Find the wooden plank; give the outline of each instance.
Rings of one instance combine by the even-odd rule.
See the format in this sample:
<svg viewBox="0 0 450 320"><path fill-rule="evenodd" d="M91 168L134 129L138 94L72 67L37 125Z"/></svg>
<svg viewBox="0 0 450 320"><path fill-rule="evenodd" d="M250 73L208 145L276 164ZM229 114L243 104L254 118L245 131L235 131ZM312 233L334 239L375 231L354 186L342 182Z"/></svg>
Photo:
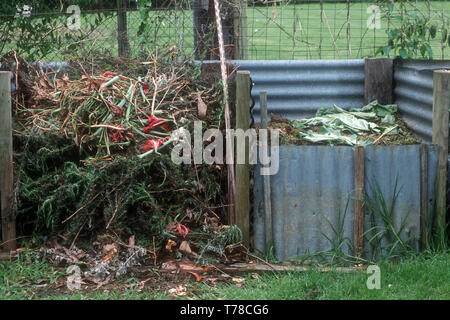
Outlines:
<svg viewBox="0 0 450 320"><path fill-rule="evenodd" d="M2 232L2 236L3 250L8 252L16 249L16 240L15 218L13 210L13 152L12 137L11 94L10 71L6 72L0 72L0 151L0 194L1 210Z"/></svg>
<svg viewBox="0 0 450 320"><path fill-rule="evenodd" d="M364 222L364 189L365 171L364 162L365 154L365 150L363 146L356 146L355 149L354 159L355 173L355 208L354 231L354 250L355 256L362 256L363 252L363 244Z"/></svg>
<svg viewBox="0 0 450 320"><path fill-rule="evenodd" d="M436 195L436 212L435 227L439 230L443 230L445 227L446 205L447 179L448 144L448 135L450 99L450 71L438 70L433 72L433 106L432 129L432 143L439 145L438 162L437 182Z"/></svg>
<svg viewBox="0 0 450 320"><path fill-rule="evenodd" d="M421 249L425 250L427 246L427 224L428 202L428 185L427 187L428 181L428 148L427 144L421 144L420 153L421 160L420 177L420 193L421 191L420 200L420 222L421 244Z"/></svg>
<svg viewBox="0 0 450 320"><path fill-rule="evenodd" d="M184 274L192 272L199 274L206 278L215 276L213 274L221 274L226 277L233 275L238 275L256 272L292 272L296 271L303 272L309 271L330 272L334 271L341 272L359 272L364 271L364 267L360 266L350 267L321 267L311 261L305 261L303 265L281 264L280 263L274 264L266 262L264 263L236 263L228 265L219 264L215 265L210 265L206 267L198 266L191 263L185 263L182 261L178 263L164 263L158 270L158 272L177 274Z"/></svg>
<svg viewBox="0 0 450 320"><path fill-rule="evenodd" d="M267 254L273 246L273 226L272 221L271 198L271 190L270 175L264 175L263 178L264 207L264 213L265 235L265 250ZM260 91L260 102L261 124L261 129L268 129L268 122L267 99L267 91Z"/></svg>
<svg viewBox="0 0 450 320"><path fill-rule="evenodd" d="M248 247L250 238L249 225L250 199L250 184L248 158L248 140L246 137L246 144L245 148L246 152L246 164L236 164L235 177L235 214L236 224L241 230L243 234L243 244ZM236 129L241 129L245 131L249 129L250 115L250 71L237 71L236 96Z"/></svg>
<svg viewBox="0 0 450 320"><path fill-rule="evenodd" d="M120 57L129 57L130 52L130 48L128 40L127 27L127 0L117 0L117 8L118 12L117 16L118 28L118 53Z"/></svg>
<svg viewBox="0 0 450 320"><path fill-rule="evenodd" d="M17 259L17 253L12 251L10 252L0 252L0 260L5 261L13 260Z"/></svg>
<svg viewBox="0 0 450 320"><path fill-rule="evenodd" d="M364 102L367 104L375 100L382 104L393 104L393 60L389 58L371 58L369 59L365 59L365 70L364 93Z"/></svg>
<svg viewBox="0 0 450 320"><path fill-rule="evenodd" d="M304 272L314 270L321 272L330 272L335 271L347 273L348 272L361 272L362 268L360 267L327 267L309 266L304 266L280 264L271 264L251 263L253 264L245 263L235 263L235 264L223 266L218 266L218 270L219 269L228 273L232 274L254 272L267 272L271 271L284 272Z"/></svg>
<svg viewBox="0 0 450 320"><path fill-rule="evenodd" d="M235 58L242 60L248 60L249 53L248 46L248 39L247 26L248 22L247 13L247 0L239 0L237 7L235 10L234 28L235 34L235 45L236 49Z"/></svg>

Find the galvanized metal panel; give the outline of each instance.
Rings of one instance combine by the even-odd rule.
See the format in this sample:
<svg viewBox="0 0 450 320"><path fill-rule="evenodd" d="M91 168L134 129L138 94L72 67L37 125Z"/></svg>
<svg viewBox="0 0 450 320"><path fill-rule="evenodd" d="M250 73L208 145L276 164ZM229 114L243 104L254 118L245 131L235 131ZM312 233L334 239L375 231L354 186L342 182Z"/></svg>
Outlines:
<svg viewBox="0 0 450 320"><path fill-rule="evenodd" d="M410 241L418 248L420 236L420 145L406 145L404 146L370 146L366 147L365 159L365 187L367 195L373 200L377 199L376 186L378 185L381 191L386 207L391 214L392 222L396 230L399 230L402 225L404 225L403 232L399 234L403 241ZM432 200L436 175L437 161L437 146L430 146L428 154L428 181L427 185L428 195L428 204ZM387 227L380 216L375 215L375 225L371 224L369 210L366 210L365 221L365 231L375 227L378 228L367 234L368 238L380 231L379 227ZM372 257L373 243L369 244L366 238L365 245L365 253L366 257ZM396 196L394 211L389 211L394 200ZM384 248L387 248L387 240L385 237L382 242ZM380 209L382 206L382 201L377 201Z"/></svg>
<svg viewBox="0 0 450 320"><path fill-rule="evenodd" d="M276 60L272 61L250 60L234 60L229 62L241 70L249 70L254 84L251 94L255 101L254 114L255 121L259 122L259 91L267 90L268 106L268 111L290 119L313 116L319 107L331 107L335 104L343 108L360 107L364 104L364 60ZM217 63L217 61L203 61L204 64Z"/></svg>
<svg viewBox="0 0 450 320"><path fill-rule="evenodd" d="M252 96L255 100L254 116L256 121L259 121L259 91L267 90L268 106L268 111L290 119L313 116L319 107L331 107L335 104L345 108L362 106L364 101L364 60L279 60L277 61L232 61L240 70L250 70L254 86L252 92Z"/></svg>
<svg viewBox="0 0 450 320"><path fill-rule="evenodd" d="M336 241L337 237L330 226L336 227L340 220L343 226L343 235L351 240L353 236L354 208L351 200L354 188L354 177L353 147L303 146L280 146L280 155L279 172L271 177L271 195L273 218L274 247L277 258L282 260L309 253L329 250L333 247L323 234ZM264 221L262 183L262 179L259 173L259 166L255 167L254 200L254 241L256 249L264 252ZM341 221L339 217L339 209L341 213ZM348 202L347 212L345 209Z"/></svg>
<svg viewBox="0 0 450 320"><path fill-rule="evenodd" d="M280 146L280 163L279 172L271 177L271 189L275 254L279 260L286 260L303 254L331 250L333 246L327 237L333 241L337 241L337 235L331 226L335 228L341 223L342 229L341 236L353 244L354 210L353 194L354 190L354 148L345 146ZM401 237L413 237L417 246L420 233L420 145L408 146L366 146L365 171L365 185L368 195L373 196L373 187L376 180L388 204L392 202L392 197L396 179L398 184L399 192L393 219L396 227L406 220L405 232ZM265 247L262 177L259 173L260 166L255 167L254 179L253 218L254 242L256 249L263 252ZM430 203L433 196L437 164L437 146L430 146L428 156L428 197ZM366 244L366 254L371 255L370 246ZM369 229L370 225L366 217L365 232ZM376 222L379 227L382 222L377 217ZM344 250L349 251L349 247L345 245Z"/></svg>
<svg viewBox="0 0 450 320"><path fill-rule="evenodd" d="M433 94L433 71L441 69L450 69L450 60L432 61L412 60L406 61L398 61L394 66L394 72L395 86L394 90L395 102L398 106L402 117L410 128L414 130L419 137L425 142L430 143L432 136L432 116Z"/></svg>

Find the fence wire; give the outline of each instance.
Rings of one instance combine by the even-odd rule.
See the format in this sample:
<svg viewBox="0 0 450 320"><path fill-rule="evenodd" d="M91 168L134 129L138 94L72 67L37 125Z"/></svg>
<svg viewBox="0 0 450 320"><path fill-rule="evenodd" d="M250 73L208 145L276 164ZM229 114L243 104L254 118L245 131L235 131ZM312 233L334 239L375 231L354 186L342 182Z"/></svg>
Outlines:
<svg viewBox="0 0 450 320"><path fill-rule="evenodd" d="M391 29L399 29L404 24L410 23L414 19L406 15L416 14L420 18L417 22L425 21L436 26L438 32L448 28L448 19L450 15L450 1L409 1L405 10L401 10L400 6L394 3L391 12L386 6L386 2L380 1L322 1L314 0L298 1L276 1L252 2L247 8L248 22L248 42L250 59L340 59L359 58L375 56L381 48L388 46L389 40L387 31ZM429 41L433 51L433 58L443 58L448 57L448 43L436 36L433 40L430 36ZM420 58L419 51L414 57Z"/></svg>
<svg viewBox="0 0 450 320"><path fill-rule="evenodd" d="M297 59L345 59L371 57L377 55L443 59L450 58L450 37L448 30L450 14L450 0L432 1L401 0L395 1L329 0L222 0L222 16L229 58L264 60ZM213 0L129 0L107 1L98 0L56 1L21 0L17 1L4 1L0 6L0 55L13 49L34 60L60 61L75 56L94 57L98 54L120 55L135 58L144 58L157 49L162 55L168 51L179 59L216 59L218 55L213 4ZM417 30L422 24L424 29L423 40ZM78 9L72 3L79 3Z"/></svg>

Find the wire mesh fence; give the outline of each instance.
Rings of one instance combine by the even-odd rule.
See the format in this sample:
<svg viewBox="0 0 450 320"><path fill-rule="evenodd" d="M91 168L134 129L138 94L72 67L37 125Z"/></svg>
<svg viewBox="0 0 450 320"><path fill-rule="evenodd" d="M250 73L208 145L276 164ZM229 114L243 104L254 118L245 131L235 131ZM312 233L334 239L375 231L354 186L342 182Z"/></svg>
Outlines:
<svg viewBox="0 0 450 320"><path fill-rule="evenodd" d="M433 1L403 0L393 1L333 0L222 0L222 13L228 58L265 60L294 59L344 59L370 57L378 55L444 59L449 57L450 36L448 30L450 15L450 0ZM0 6L0 55L13 49L33 60L61 61L74 56L94 57L98 54L105 54L144 58L157 49L161 55L169 51L171 56L180 59L217 59L218 53L213 0L128 0L106 1L99 0L55 1L22 0L18 1L4 1Z"/></svg>
<svg viewBox="0 0 450 320"><path fill-rule="evenodd" d="M402 45L413 47L417 41L418 51L408 55L415 58L421 58L421 48L420 30L413 30L411 24L416 23L417 29L424 25L424 42L429 42L435 58L443 58L449 54L447 38L443 39L444 34L437 37L438 32L448 33L442 30L448 29L448 19L450 15L450 1L405 1L404 6L390 1L352 1L348 0L326 1L314 0L298 1L275 1L253 2L247 7L248 23L248 42L250 59L338 59L359 58L388 53L390 41L403 40L399 43L391 44L391 51L397 45L400 50ZM388 32L395 29L403 39L398 39ZM436 30L434 37L427 32L433 25ZM399 56L401 52L391 52Z"/></svg>

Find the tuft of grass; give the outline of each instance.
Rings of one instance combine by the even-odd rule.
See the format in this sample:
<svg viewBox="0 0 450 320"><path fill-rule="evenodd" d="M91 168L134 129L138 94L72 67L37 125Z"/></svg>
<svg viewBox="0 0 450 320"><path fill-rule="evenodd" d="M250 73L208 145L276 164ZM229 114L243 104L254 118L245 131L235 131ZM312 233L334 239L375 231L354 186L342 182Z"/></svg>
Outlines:
<svg viewBox="0 0 450 320"><path fill-rule="evenodd" d="M32 254L26 252L18 256L17 260L4 261L0 261L0 299L29 299L36 298L37 292L45 285L51 285L56 283L57 279L62 273L46 262L45 258L38 258Z"/></svg>
<svg viewBox="0 0 450 320"><path fill-rule="evenodd" d="M392 198L388 206L388 201L382 193L380 186L376 180L372 186L373 196L366 193L365 200L365 205L370 217L370 228L363 234L372 249L372 260L376 260L381 258L386 259L392 259L410 252L414 249L413 243L415 239L409 238L405 240L402 238L408 217L409 213L402 220L399 226L395 226L394 219L396 215L396 204L402 187L398 188L398 176L396 176ZM381 218L382 224L377 223L377 217Z"/></svg>

